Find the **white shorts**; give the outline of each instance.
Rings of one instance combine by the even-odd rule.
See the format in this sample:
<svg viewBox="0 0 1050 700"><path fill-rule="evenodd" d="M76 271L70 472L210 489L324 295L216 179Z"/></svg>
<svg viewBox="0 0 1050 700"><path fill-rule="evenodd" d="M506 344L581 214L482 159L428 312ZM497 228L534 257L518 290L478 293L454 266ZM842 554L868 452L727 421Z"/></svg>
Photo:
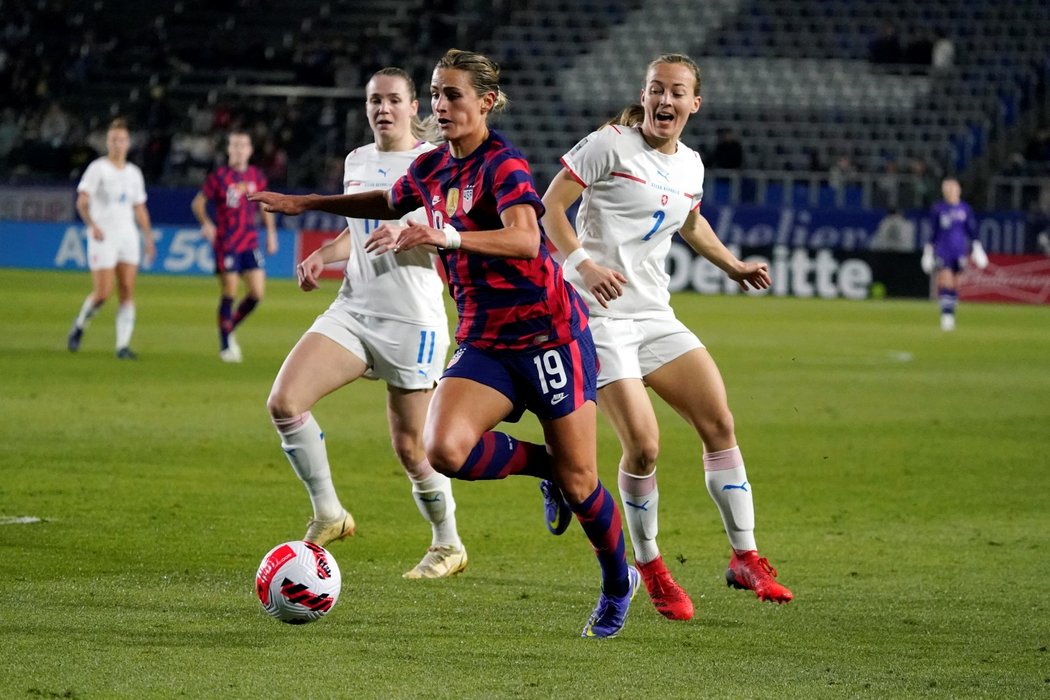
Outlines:
<svg viewBox="0 0 1050 700"><path fill-rule="evenodd" d="M115 268L117 263L126 263L138 266L141 260L141 240L139 234L135 233L104 233L105 237L103 241L97 241L92 235L88 234L88 266L90 270L102 270Z"/></svg>
<svg viewBox="0 0 1050 700"><path fill-rule="evenodd" d="M384 318L353 313L340 306L337 302L317 318L307 332L315 332L330 338L367 364L366 378L384 380L391 386L408 390L430 389L434 387L444 368L450 342L447 324L427 326Z"/></svg>
<svg viewBox="0 0 1050 700"><path fill-rule="evenodd" d="M619 319L597 316L591 316L589 323L597 350L599 365L597 384L599 388L617 380L633 378L641 379L668 363L690 351L704 346L694 333L676 318L644 319Z"/></svg>

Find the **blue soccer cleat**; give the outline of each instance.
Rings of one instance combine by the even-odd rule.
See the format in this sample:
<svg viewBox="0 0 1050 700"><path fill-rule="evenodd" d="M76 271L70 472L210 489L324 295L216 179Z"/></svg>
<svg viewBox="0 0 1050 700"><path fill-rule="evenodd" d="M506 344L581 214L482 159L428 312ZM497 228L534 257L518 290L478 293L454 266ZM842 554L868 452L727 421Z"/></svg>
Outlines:
<svg viewBox="0 0 1050 700"><path fill-rule="evenodd" d="M79 350L83 333L83 329L74 325L67 337L67 347L70 352L76 352Z"/></svg>
<svg viewBox="0 0 1050 700"><path fill-rule="evenodd" d="M546 525L551 534L558 535L564 533L571 523L573 518L573 513L571 508L556 484L549 480L542 480L539 485L544 498L545 518Z"/></svg>
<svg viewBox="0 0 1050 700"><path fill-rule="evenodd" d="M640 574L634 566L628 566L629 590L627 594L619 597L607 596L603 590L596 607L585 626L581 636L587 638L607 638L616 636L624 626L630 604L639 588Z"/></svg>

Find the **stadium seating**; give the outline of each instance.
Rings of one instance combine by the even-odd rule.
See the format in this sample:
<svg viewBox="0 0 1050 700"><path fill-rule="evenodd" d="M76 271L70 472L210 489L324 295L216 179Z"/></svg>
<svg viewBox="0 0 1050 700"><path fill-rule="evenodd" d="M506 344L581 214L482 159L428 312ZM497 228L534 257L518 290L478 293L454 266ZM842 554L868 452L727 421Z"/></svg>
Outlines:
<svg viewBox="0 0 1050 700"><path fill-rule="evenodd" d="M709 152L720 129L733 128L744 149L743 169L711 172L708 196L718 201L847 206L922 206L939 174L964 171L980 161L1031 106L1050 75L1050 6L1041 0L927 0L905 4L887 0L683 0L673 3L643 3L638 0L491 2L476 0L184 0L156 13L153 5L122 0L89 6L79 15L61 15L59 0L41 0L35 15L8 18L12 63L24 72L43 71L44 91L17 92L30 115L14 136L11 153L0 153L0 181L29 181L40 175L18 157L42 152L26 146L50 96L62 93L65 110L78 125L69 137L81 139L116 114L127 115L143 131L135 156L159 150L163 161L151 170L152 180L176 185L193 183L207 165L186 155L195 111L215 111L215 123L203 136L215 141L230 120L251 128L260 146L287 154L287 171L279 182L302 187L325 187L346 148L367 139L359 87L370 71L391 63L403 65L423 83L435 58L448 46L469 46L495 57L504 67L504 86L513 106L495 123L528 153L541 190L557 170L559 156L622 106L637 99L647 62L663 51L681 51L695 57L702 68L704 106L683 137L692 147ZM942 70L910 63L885 65L869 61L869 43L888 22L895 25L904 44L930 40L935 31L951 38L955 48L954 65ZM84 60L53 37L85 33ZM74 178L80 155L42 175ZM52 67L37 67L29 57L53 53Z"/></svg>

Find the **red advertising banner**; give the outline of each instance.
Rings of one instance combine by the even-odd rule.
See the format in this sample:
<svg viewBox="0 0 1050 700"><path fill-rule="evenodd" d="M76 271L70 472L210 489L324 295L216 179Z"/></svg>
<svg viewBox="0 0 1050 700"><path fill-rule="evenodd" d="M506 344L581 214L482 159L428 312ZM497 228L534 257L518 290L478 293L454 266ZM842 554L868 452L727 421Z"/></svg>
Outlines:
<svg viewBox="0 0 1050 700"><path fill-rule="evenodd" d="M329 231L307 230L300 230L298 238L298 250L296 258L296 265L327 242L339 236L340 231ZM328 279L342 279L345 263L328 265L320 277Z"/></svg>
<svg viewBox="0 0 1050 700"><path fill-rule="evenodd" d="M1050 257L1038 255L989 255L989 264L983 271L970 267L961 276L959 287L959 298L968 301L982 301L1036 304L1050 304Z"/></svg>

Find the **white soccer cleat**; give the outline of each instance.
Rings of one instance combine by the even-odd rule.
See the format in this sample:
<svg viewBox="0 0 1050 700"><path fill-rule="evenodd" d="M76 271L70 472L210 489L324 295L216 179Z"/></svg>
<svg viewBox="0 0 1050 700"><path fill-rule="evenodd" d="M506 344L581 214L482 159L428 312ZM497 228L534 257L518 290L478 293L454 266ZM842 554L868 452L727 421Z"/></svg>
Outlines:
<svg viewBox="0 0 1050 700"><path fill-rule="evenodd" d="M242 357L242 352L238 342L233 331L227 335L227 342L228 348L234 352L238 357Z"/></svg>
<svg viewBox="0 0 1050 700"><path fill-rule="evenodd" d="M433 579L450 577L465 570L468 563L467 553L464 547L456 548L450 545L430 547L421 561L412 569L403 574L404 579Z"/></svg>
<svg viewBox="0 0 1050 700"><path fill-rule="evenodd" d="M330 543L354 535L356 527L355 521L349 512L343 510L342 514L337 518L325 521L314 519L309 520L307 531L303 540L325 547Z"/></svg>
<svg viewBox="0 0 1050 700"><path fill-rule="evenodd" d="M235 352L233 348L231 347L220 351L219 355L221 360L228 363L241 363L243 359L239 352Z"/></svg>
<svg viewBox="0 0 1050 700"><path fill-rule="evenodd" d="M955 330L955 316L952 314L942 314L941 318L940 323L941 330L947 332Z"/></svg>

